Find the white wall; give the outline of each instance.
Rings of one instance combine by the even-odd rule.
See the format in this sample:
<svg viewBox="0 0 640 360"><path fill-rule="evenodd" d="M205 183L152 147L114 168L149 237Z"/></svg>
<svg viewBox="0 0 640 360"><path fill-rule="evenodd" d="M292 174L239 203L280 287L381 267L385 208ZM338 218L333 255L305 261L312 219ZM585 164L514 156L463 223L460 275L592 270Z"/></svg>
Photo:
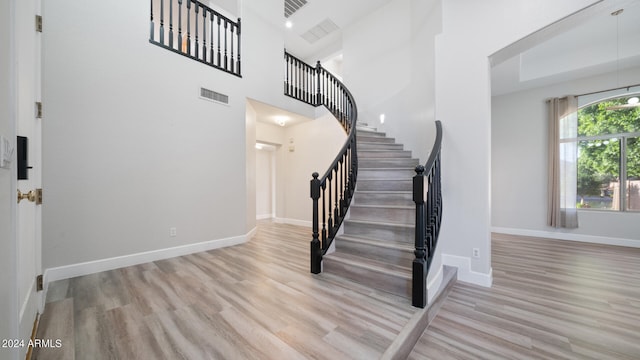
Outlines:
<svg viewBox="0 0 640 360"><path fill-rule="evenodd" d="M247 230L252 231L256 226L256 178L256 155L255 151L257 115L255 110L249 101L246 101L246 112L245 116L246 128L245 151L246 157L245 161L246 181L246 207L245 211L246 225Z"/></svg>
<svg viewBox="0 0 640 360"><path fill-rule="evenodd" d="M545 100L552 97L560 97L571 94L575 95L614 88L620 85L635 84L640 83L640 67L620 72L618 77L625 80L623 84L617 84L618 74L612 73L495 97L492 99L492 225L499 231L519 232L523 234L564 238L570 235L575 239L584 239L588 240L592 237L604 237L612 241L620 241L624 239L634 241L640 246L640 233L638 225L640 214L596 211L579 211L579 229L554 229L546 225L547 199L547 133L548 129L546 105Z"/></svg>
<svg viewBox="0 0 640 360"><path fill-rule="evenodd" d="M422 163L426 160L433 144L435 132L434 55L434 35L440 31L441 23L440 0L394 0L343 31L343 71L345 83L355 98L359 112L359 120L377 128L405 145L405 149L412 150L414 156L420 158ZM380 124L379 115L385 113L385 124Z"/></svg>
<svg viewBox="0 0 640 360"><path fill-rule="evenodd" d="M15 191L11 179L16 176L14 163L11 169L0 169L0 249L0 286L3 290L0 296L0 339L8 339L17 337L17 307L16 283L15 242L14 225L15 219L13 215L15 211ZM13 87L12 70L12 59L14 55L12 36L13 36L12 5L13 1L7 0L0 0L0 44L4 44L4 49L0 54L0 134L11 141L11 145L15 145L15 129L11 91ZM17 351L0 347L0 359L17 358Z"/></svg>
<svg viewBox="0 0 640 360"><path fill-rule="evenodd" d="M479 276L479 282L491 283L490 239L491 209L491 102L490 73L488 56L521 38L594 2L593 0L573 0L560 2L547 0L533 2L524 0L489 0L479 1L449 0L443 2L443 33L436 38L436 118L442 120L444 130L442 163L444 215L440 242L444 254L469 260L471 273ZM473 248L480 249L480 259L471 258Z"/></svg>
<svg viewBox="0 0 640 360"><path fill-rule="evenodd" d="M256 211L255 215L257 219L274 218L275 214L273 206L275 205L274 198L275 178L275 149L256 149Z"/></svg>
<svg viewBox="0 0 640 360"><path fill-rule="evenodd" d="M44 127L44 180L46 187L44 214L44 267L49 268L244 235L248 232L246 214L245 98L241 79L172 53L148 42L148 2L113 3L95 0L81 2L63 0L44 3L44 101L47 117ZM230 107L198 98L200 85L230 95ZM169 227L177 227L177 237L169 237Z"/></svg>

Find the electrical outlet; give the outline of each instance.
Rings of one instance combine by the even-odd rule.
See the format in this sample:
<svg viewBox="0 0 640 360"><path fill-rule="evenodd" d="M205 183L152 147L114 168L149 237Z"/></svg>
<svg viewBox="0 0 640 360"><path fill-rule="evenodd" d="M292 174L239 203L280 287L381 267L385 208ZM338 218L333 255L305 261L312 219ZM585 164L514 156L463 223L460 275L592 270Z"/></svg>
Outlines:
<svg viewBox="0 0 640 360"><path fill-rule="evenodd" d="M479 248L473 248L473 256L474 258L478 258L480 257L480 253Z"/></svg>
<svg viewBox="0 0 640 360"><path fill-rule="evenodd" d="M176 237L177 235L177 231L176 227L172 227L169 229L169 233L171 237Z"/></svg>

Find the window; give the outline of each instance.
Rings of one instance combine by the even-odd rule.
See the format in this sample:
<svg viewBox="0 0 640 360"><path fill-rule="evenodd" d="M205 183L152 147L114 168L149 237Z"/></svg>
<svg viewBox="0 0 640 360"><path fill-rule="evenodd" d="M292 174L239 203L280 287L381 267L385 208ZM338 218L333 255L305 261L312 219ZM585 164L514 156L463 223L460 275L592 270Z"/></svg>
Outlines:
<svg viewBox="0 0 640 360"><path fill-rule="evenodd" d="M592 209L622 211L640 211L640 108L637 95L626 96L602 101L582 107L578 112L578 140L577 183L577 207L583 209Z"/></svg>

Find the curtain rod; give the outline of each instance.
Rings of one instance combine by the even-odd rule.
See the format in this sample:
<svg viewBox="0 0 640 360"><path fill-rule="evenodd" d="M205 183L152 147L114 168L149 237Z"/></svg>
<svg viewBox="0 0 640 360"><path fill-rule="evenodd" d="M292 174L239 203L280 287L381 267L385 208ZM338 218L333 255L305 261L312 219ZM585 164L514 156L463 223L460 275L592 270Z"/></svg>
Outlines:
<svg viewBox="0 0 640 360"><path fill-rule="evenodd" d="M606 92L623 89L627 89L627 92L630 88L640 86L640 84L633 84L635 85L631 85L620 87L604 90L592 92L576 95L575 94L576 97L589 95L601 93Z"/></svg>

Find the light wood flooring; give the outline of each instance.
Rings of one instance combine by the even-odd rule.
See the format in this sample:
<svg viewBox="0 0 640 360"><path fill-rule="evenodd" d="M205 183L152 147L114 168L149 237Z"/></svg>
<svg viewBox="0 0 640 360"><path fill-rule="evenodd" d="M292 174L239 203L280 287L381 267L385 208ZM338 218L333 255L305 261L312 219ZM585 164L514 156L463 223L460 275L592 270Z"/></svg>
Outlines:
<svg viewBox="0 0 640 360"><path fill-rule="evenodd" d="M457 282L439 312L419 341L408 359L640 359L640 249L493 234L492 248L493 286L489 289Z"/></svg>
<svg viewBox="0 0 640 360"><path fill-rule="evenodd" d="M415 312L406 299L373 290L327 274L311 275L308 268L309 229L260 221L257 236L247 244L56 282L50 285L47 307L38 330L38 338L63 340L60 349L35 349L34 359L378 359ZM410 355L414 359L640 359L640 249L635 249L499 235L494 234L492 245L494 285L489 289L457 282L439 312Z"/></svg>
<svg viewBox="0 0 640 360"><path fill-rule="evenodd" d="M415 312L407 299L370 289L328 274L312 275L309 271L309 251L310 229L261 221L256 236L246 244L55 282L50 285L46 307L36 337L43 339L61 339L63 347L56 349L36 349L34 359L357 359L377 359L385 351Z"/></svg>

